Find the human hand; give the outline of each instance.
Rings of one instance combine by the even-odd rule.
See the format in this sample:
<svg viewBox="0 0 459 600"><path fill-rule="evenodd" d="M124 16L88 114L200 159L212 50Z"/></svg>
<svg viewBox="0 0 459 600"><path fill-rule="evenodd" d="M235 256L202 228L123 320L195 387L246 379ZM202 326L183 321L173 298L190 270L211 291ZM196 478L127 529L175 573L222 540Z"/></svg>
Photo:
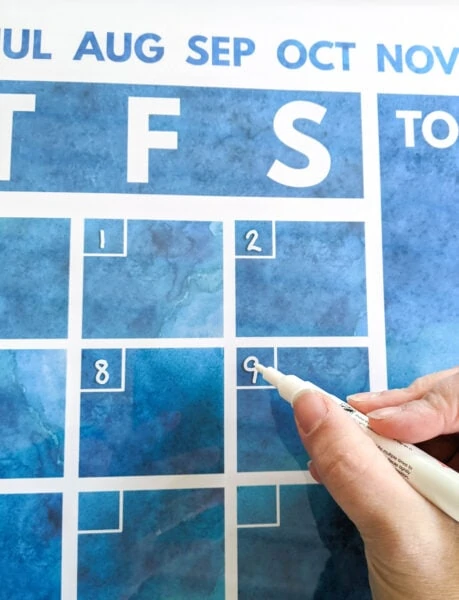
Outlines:
<svg viewBox="0 0 459 600"><path fill-rule="evenodd" d="M404 600L414 598L418 600L459 599L459 523L451 519L414 490L394 469L368 436L342 409L326 396L313 392L305 392L294 402L294 413L301 438L311 458L310 471L313 477L323 483L360 531L365 545L371 589L375 600ZM459 369L456 368L422 377L407 388L379 393L358 394L347 399L352 406L369 417L372 429L385 436L413 443L420 442L422 448L457 470L459 465Z"/></svg>

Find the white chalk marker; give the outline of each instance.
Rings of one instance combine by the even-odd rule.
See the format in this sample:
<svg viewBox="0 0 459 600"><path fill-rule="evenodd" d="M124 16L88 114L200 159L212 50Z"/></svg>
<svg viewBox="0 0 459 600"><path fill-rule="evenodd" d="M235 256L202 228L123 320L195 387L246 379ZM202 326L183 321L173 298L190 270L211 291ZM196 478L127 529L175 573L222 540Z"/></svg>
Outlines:
<svg viewBox="0 0 459 600"><path fill-rule="evenodd" d="M300 394L306 391L315 391L326 395L342 407L364 430L399 473L423 496L459 523L459 473L450 468L413 445L379 435L370 428L368 417L356 410L347 403L332 395L310 382L305 381L294 375L286 375L272 367L265 367L258 363L255 367L266 381L276 387L281 397L292 405Z"/></svg>

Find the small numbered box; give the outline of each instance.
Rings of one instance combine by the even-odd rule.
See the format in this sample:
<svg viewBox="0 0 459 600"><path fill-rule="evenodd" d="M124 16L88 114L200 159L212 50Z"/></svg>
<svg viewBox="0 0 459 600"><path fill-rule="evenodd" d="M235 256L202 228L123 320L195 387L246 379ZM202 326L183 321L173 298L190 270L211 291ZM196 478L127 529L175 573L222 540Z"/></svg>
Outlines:
<svg viewBox="0 0 459 600"><path fill-rule="evenodd" d="M267 348L237 348L237 387L255 387L260 386L265 387L270 386L262 377L258 372L256 368L257 363L266 366L274 366L274 349L271 347Z"/></svg>
<svg viewBox="0 0 459 600"><path fill-rule="evenodd" d="M85 254L94 255L124 255L126 250L126 244L125 233L126 229L125 222L119 219L85 219L85 231L84 250Z"/></svg>
<svg viewBox="0 0 459 600"><path fill-rule="evenodd" d="M237 257L263 257L265 258L272 257L274 253L274 223L270 221L236 221L235 228L235 248Z"/></svg>
<svg viewBox="0 0 459 600"><path fill-rule="evenodd" d="M273 484L272 486L239 486L237 489L237 521L239 527L278 526L278 519L277 488Z"/></svg>
<svg viewBox="0 0 459 600"><path fill-rule="evenodd" d="M78 527L80 533L89 532L120 532L122 529L122 497L118 491L109 491L107 492L85 492L79 493L79 512Z"/></svg>
<svg viewBox="0 0 459 600"><path fill-rule="evenodd" d="M123 351L119 349L83 349L82 354L81 389L84 391L122 390L124 388L123 375L124 370L123 365L124 360L123 355Z"/></svg>

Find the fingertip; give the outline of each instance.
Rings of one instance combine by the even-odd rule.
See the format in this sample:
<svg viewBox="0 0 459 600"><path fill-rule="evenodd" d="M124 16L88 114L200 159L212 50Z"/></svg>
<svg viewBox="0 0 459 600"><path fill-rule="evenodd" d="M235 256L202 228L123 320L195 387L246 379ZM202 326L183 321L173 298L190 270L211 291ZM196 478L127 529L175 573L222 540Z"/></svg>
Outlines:
<svg viewBox="0 0 459 600"><path fill-rule="evenodd" d="M376 432L386 437L398 439L402 441L412 441L406 438L409 429L411 430L412 423L405 423L406 420L403 417L403 413L406 412L406 404L401 406L389 406L372 410L366 413L369 420L369 426Z"/></svg>
<svg viewBox="0 0 459 600"><path fill-rule="evenodd" d="M435 437L444 433L450 433L444 427L445 419L440 413L436 412L433 408L425 399L411 401L397 406L388 406L367 412L370 427L376 432L386 437L392 438L409 443L418 443Z"/></svg>
<svg viewBox="0 0 459 600"><path fill-rule="evenodd" d="M347 397L346 400L348 404L360 412L366 414L374 408L378 401L378 397L380 393L376 392L375 393L369 392L368 393L356 394Z"/></svg>
<svg viewBox="0 0 459 600"><path fill-rule="evenodd" d="M402 411L403 410L401 406L389 406L391 407L386 407L374 410L367 413L367 416L371 419L379 421L382 420L387 420L399 416Z"/></svg>
<svg viewBox="0 0 459 600"><path fill-rule="evenodd" d="M378 409L391 406L400 406L412 400L412 393L405 389L393 389L391 390L385 390L377 392L368 392L350 395L347 399L349 404L354 407L358 411L368 415L371 412Z"/></svg>

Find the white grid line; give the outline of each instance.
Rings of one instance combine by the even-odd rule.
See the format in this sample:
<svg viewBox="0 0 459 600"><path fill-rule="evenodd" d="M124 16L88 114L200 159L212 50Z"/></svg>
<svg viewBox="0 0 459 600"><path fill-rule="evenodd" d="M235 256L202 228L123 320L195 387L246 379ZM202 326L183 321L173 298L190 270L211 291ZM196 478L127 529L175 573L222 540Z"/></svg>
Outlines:
<svg viewBox="0 0 459 600"><path fill-rule="evenodd" d="M224 230L223 237L223 253L224 321L225 350L224 369L224 420L225 474L225 564L225 600L237 600L238 592L238 558L237 535L237 402L236 379L237 375L236 354L236 292L235 287L236 279L235 274L236 270L235 249L235 224L234 219L226 219L223 223Z"/></svg>
<svg viewBox="0 0 459 600"><path fill-rule="evenodd" d="M361 92L361 117L363 134L362 138L363 170L365 197L369 206L368 218L365 223L365 249L368 338L369 368L370 389L385 389L387 384L386 342L385 335L384 298L383 265L382 227L381 208L381 191L379 155L379 132L377 92L370 90L366 90Z"/></svg>
<svg viewBox="0 0 459 600"><path fill-rule="evenodd" d="M77 600L77 588L78 516L79 440L80 412L81 356L81 332L83 308L83 271L84 229L82 217L73 217L71 223L70 252L69 306L66 396L65 442L63 492L62 545L62 567L61 594L62 600Z"/></svg>
<svg viewBox="0 0 459 600"><path fill-rule="evenodd" d="M130 349L191 348L208 348L223 347L226 339L222 338L83 338L82 343L82 349L117 349L121 348ZM319 337L311 336L285 337L276 338L264 337L237 337L237 346L241 348L253 347L262 348L273 348L273 339L276 339L276 344L278 348L323 347L365 347L369 346L370 341L368 336L325 336ZM6 349L10 350L23 349L41 350L46 349L65 349L69 346L67 339L2 339L0 343L0 349Z"/></svg>
<svg viewBox="0 0 459 600"><path fill-rule="evenodd" d="M237 386L238 391L239 390L260 390L275 389L275 387L271 385L254 385L256 384L249 386L245 385Z"/></svg>
<svg viewBox="0 0 459 600"><path fill-rule="evenodd" d="M190 475L146 476L108 477L83 477L78 480L78 492L95 491L111 491L115 488L125 491L185 490L193 489L222 488L227 484L227 478L225 474ZM64 493L68 487L65 478L48 478L36 479L0 479L0 494L5 495L38 493L36 494L53 493ZM309 476L307 471L297 470L293 471L277 471L239 472L234 475L235 486L248 485L273 485L273 481L283 484L295 484L316 483Z"/></svg>

